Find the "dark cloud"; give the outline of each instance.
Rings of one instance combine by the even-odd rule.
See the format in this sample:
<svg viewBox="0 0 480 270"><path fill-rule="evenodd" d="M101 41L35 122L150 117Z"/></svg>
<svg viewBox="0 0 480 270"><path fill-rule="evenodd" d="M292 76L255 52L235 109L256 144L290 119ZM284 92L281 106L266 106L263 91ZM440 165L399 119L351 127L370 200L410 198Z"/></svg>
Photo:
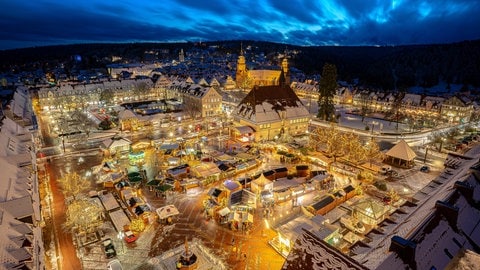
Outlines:
<svg viewBox="0 0 480 270"><path fill-rule="evenodd" d="M321 1L301 0L280 1L274 0L255 1L249 0L219 0L213 1L191 0L168 0L158 1L138 0L134 1L60 0L36 0L34 1L2 1L2 9L0 13L0 49L41 45L86 42L109 42L152 41L156 42L181 41L245 39L262 40L300 45L366 45L444 43L480 38L480 31L476 30L480 22L480 0L453 0L437 1L415 0L368 1L362 0L325 0Z"/></svg>

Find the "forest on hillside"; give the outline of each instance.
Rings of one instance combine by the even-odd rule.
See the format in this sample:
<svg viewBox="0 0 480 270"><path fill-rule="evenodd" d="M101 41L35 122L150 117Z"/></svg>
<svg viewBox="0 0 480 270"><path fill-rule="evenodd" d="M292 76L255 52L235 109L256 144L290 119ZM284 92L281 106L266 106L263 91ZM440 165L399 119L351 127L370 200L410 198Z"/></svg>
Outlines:
<svg viewBox="0 0 480 270"><path fill-rule="evenodd" d="M480 88L480 40L459 42L450 44L369 47L345 46L311 46L307 47L261 41L242 40L224 41L193 43L148 43L84 44L49 46L0 51L0 72L39 69L59 63L71 62L74 55L81 55L83 59L83 68L101 68L106 66L113 56L120 56L133 62L142 62L147 60L145 52L150 50L161 52L157 56L159 60L166 59L177 59L180 48L186 51L196 48L214 50L218 53L225 53L238 54L241 46L250 46L256 52L266 55L279 54L285 51L296 51L296 55L290 55L291 66L303 71L308 76L320 74L324 63L331 63L336 65L338 72L338 80L350 82L357 81L362 85L385 89L395 89L400 91L413 86L418 86L427 88L441 83L463 85L467 87Z"/></svg>

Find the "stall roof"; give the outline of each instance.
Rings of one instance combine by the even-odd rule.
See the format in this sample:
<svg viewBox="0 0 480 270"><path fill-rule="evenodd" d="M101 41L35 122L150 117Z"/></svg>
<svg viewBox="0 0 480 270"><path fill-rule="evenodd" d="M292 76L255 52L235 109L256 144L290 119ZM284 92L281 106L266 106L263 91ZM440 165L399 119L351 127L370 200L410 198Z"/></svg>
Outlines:
<svg viewBox="0 0 480 270"><path fill-rule="evenodd" d="M254 133L255 131L252 127L248 126L235 126L237 127L233 127L241 134L243 134Z"/></svg>
<svg viewBox="0 0 480 270"><path fill-rule="evenodd" d="M216 174L220 174L222 171L218 168L216 164L211 162L206 162L208 163L202 163L196 166L192 167L192 172L196 173L199 177L206 177L211 176Z"/></svg>
<svg viewBox="0 0 480 270"><path fill-rule="evenodd" d="M229 208L227 207L224 208L218 211L218 214L223 217L230 213L231 212Z"/></svg>
<svg viewBox="0 0 480 270"><path fill-rule="evenodd" d="M333 196L329 195L325 195L320 201L318 201L311 205L315 210L319 210L330 204L334 202L334 200Z"/></svg>
<svg viewBox="0 0 480 270"><path fill-rule="evenodd" d="M161 150L174 150L178 149L179 145L180 144L173 143L171 144L162 144L160 147Z"/></svg>
<svg viewBox="0 0 480 270"><path fill-rule="evenodd" d="M416 154L402 138L394 147L387 151L385 155L389 156L403 160L410 161L415 159L416 155Z"/></svg>
<svg viewBox="0 0 480 270"><path fill-rule="evenodd" d="M165 192L166 191L173 189L173 187L172 186L167 184L165 184L155 187L156 189L157 190Z"/></svg>
<svg viewBox="0 0 480 270"><path fill-rule="evenodd" d="M165 219L172 216L178 215L179 213L178 209L174 206L176 205L169 205L161 207L155 210L159 218L161 219Z"/></svg>
<svg viewBox="0 0 480 270"><path fill-rule="evenodd" d="M211 188L208 193L208 195L213 197L217 197L221 194L222 190L217 188Z"/></svg>

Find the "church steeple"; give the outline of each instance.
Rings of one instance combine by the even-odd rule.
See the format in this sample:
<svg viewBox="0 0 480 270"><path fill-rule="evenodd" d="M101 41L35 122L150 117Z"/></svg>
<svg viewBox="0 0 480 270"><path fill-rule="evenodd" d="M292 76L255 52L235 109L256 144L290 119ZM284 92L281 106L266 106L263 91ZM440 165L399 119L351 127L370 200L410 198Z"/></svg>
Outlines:
<svg viewBox="0 0 480 270"><path fill-rule="evenodd" d="M246 80L247 74L246 61L243 50L243 45L241 42L240 54L237 61L236 77L235 80L237 84L238 87L242 86L245 80Z"/></svg>
<svg viewBox="0 0 480 270"><path fill-rule="evenodd" d="M184 52L182 48L179 54L179 62L184 62L185 58L184 60Z"/></svg>
<svg viewBox="0 0 480 270"><path fill-rule="evenodd" d="M284 80L284 84L289 85L290 85L290 77L289 66L287 57L287 53L285 51L285 56L283 60L282 61L281 74L283 74Z"/></svg>

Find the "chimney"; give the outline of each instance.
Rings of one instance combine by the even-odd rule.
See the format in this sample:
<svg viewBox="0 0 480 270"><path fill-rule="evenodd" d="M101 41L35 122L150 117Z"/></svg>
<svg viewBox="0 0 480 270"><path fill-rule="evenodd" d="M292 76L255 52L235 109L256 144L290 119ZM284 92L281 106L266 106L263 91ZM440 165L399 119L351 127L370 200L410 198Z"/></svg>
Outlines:
<svg viewBox="0 0 480 270"><path fill-rule="evenodd" d="M456 181L454 185L455 188L470 202L473 198L473 191L474 191L473 187L469 184L465 182L460 181Z"/></svg>
<svg viewBox="0 0 480 270"><path fill-rule="evenodd" d="M446 218L450 225L455 230L457 230L457 222L459 209L455 206L443 201L438 200L435 204L435 208Z"/></svg>
<svg viewBox="0 0 480 270"><path fill-rule="evenodd" d="M393 236L391 239L391 244L389 250L390 251L392 251L396 252L401 259L410 266L411 269L416 269L415 252L416 248L416 244L412 241L403 238L399 236Z"/></svg>

